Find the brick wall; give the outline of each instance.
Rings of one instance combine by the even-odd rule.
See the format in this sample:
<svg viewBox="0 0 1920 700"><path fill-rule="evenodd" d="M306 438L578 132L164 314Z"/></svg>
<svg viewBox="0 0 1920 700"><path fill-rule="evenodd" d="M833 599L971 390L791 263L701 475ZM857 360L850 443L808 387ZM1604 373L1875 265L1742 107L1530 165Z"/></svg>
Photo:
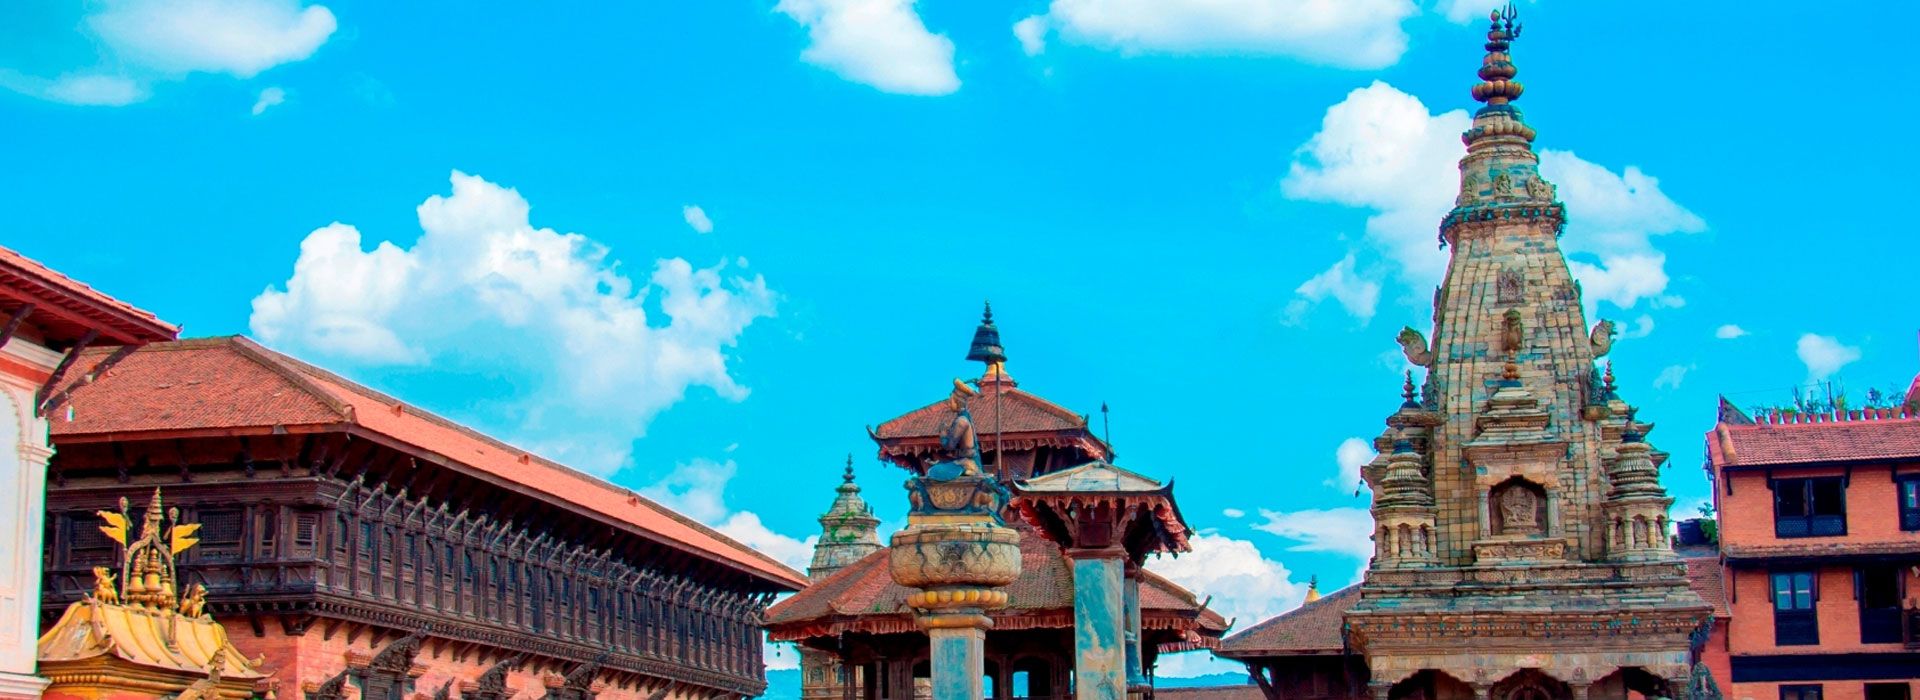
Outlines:
<svg viewBox="0 0 1920 700"><path fill-rule="evenodd" d="M1774 529L1774 491L1768 488L1769 473L1765 471L1737 471L1720 474L1722 480L1715 492L1715 502L1719 517L1722 543L1729 546L1749 545L1810 544L1836 541L1841 538L1823 537L1777 538ZM1901 542L1920 543L1920 532L1900 531L1895 486L1889 466L1854 467L1845 490L1847 542ZM1822 468L1782 468L1771 471L1773 478L1844 476L1847 472L1843 467ZM1920 471L1920 465L1901 465L1901 473ZM1729 495L1726 480L1731 480L1732 491Z"/></svg>

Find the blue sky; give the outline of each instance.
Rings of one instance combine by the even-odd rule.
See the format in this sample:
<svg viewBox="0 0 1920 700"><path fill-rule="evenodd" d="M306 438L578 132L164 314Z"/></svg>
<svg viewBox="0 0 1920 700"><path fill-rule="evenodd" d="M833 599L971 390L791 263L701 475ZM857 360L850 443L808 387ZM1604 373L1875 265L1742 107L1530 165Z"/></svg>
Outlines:
<svg viewBox="0 0 1920 700"><path fill-rule="evenodd" d="M1021 386L1089 414L1106 401L1123 466L1173 479L1207 556L1159 565L1246 623L1295 605L1309 575L1335 587L1356 578L1366 502L1343 471L1398 403L1397 329L1424 323L1444 254L1431 243L1447 204L1484 32L1484 3L1076 0L1004 2L857 0L659 3L616 10L524 4L125 0L0 6L0 104L5 243L202 335L244 333L445 414L640 489L787 559L799 561L849 451L882 518L902 518L896 471L876 465L862 427L941 397L950 379L979 372L962 358L982 299L991 297ZM1920 368L1907 262L1916 250L1898 207L1911 199L1916 142L1900 129L1920 92L1904 32L1917 12L1896 4L1673 3L1651 10L1545 0L1520 5L1526 30L1515 49L1527 117L1574 222L1564 240L1594 309L1626 331L1612 354L1624 396L1654 422L1680 513L1705 496L1701 447L1719 392L1743 404L1790 401L1793 386L1830 378L1853 393L1906 383Z"/></svg>

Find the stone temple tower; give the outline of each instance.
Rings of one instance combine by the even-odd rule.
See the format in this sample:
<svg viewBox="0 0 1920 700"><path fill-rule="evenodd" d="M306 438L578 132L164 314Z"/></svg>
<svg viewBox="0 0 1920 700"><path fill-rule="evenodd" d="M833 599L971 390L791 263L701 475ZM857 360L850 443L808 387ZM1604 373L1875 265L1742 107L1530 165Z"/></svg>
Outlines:
<svg viewBox="0 0 1920 700"><path fill-rule="evenodd" d="M1364 476L1375 492L1375 553L1357 606L1346 616L1352 642L1367 658L1374 698L1545 700L1625 697L1626 690L1684 698L1695 650L1689 637L1707 620L1708 607L1692 593L1667 541L1669 499L1657 478L1666 456L1643 441L1649 430L1616 395L1610 369L1595 365L1612 348L1612 323L1585 324L1580 291L1558 246L1567 213L1538 169L1533 130L1514 104L1522 92L1509 51L1520 30L1510 9L1495 13L1473 97L1483 103L1465 134L1456 207L1440 222L1440 240L1451 252L1445 282L1436 292L1431 341L1410 327L1399 334L1408 361L1425 370L1424 392L1416 392L1412 373Z"/></svg>
<svg viewBox="0 0 1920 700"><path fill-rule="evenodd" d="M819 583L844 568L884 548L876 532L879 523L855 482L851 456L849 455L843 476L843 483L836 487L836 497L829 509L818 518L823 528L807 572L812 582ZM860 670L846 668L834 654L802 646L800 650L800 663L803 676L803 697L812 700L842 700L848 681L858 684ZM855 674L854 678L845 677L848 672Z"/></svg>

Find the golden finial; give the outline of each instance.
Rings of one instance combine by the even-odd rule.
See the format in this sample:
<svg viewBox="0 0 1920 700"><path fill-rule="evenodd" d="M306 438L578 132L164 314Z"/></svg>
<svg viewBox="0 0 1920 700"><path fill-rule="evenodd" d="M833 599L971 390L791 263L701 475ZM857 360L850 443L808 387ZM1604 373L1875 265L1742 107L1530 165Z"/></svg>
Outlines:
<svg viewBox="0 0 1920 700"><path fill-rule="evenodd" d="M1474 86L1472 92L1474 99L1492 106L1504 105L1519 98L1524 88L1519 82L1512 80L1518 73L1508 52L1512 44L1520 35L1522 26L1515 22L1517 10L1511 3L1490 13L1491 26L1488 32L1485 48L1487 53L1477 75L1484 81Z"/></svg>
<svg viewBox="0 0 1920 700"><path fill-rule="evenodd" d="M1418 408L1419 406L1415 385L1413 381L1411 372L1409 369L1405 374L1402 390L1403 403L1402 408Z"/></svg>

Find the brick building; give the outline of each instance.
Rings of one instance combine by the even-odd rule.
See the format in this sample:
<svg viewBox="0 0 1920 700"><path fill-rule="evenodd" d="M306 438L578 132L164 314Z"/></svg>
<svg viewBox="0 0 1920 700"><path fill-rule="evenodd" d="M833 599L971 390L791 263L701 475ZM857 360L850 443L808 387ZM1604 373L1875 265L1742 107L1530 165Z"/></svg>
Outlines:
<svg viewBox="0 0 1920 700"><path fill-rule="evenodd" d="M100 532L96 512L162 487L184 522L198 524L200 543L179 560L180 585L205 585L209 610L243 654L261 657L281 700L509 699L592 700L710 700L756 696L764 691L760 615L774 594L802 586L801 573L625 489L550 461L240 337L149 343L86 386L74 387L68 407L51 422L56 453L49 466L44 612L50 617L93 588L92 567L112 561L117 547Z"/></svg>
<svg viewBox="0 0 1920 700"><path fill-rule="evenodd" d="M124 350L96 356L82 364L80 354L90 347L131 349L145 343L173 339L176 327L4 247L0 247L0 396L0 516L0 700L19 700L39 697L47 682L35 675L39 611L40 553L42 549L46 463L52 456L47 416L59 410L67 397L52 390L68 375L85 377L102 368L99 363L124 356Z"/></svg>
<svg viewBox="0 0 1920 700"><path fill-rule="evenodd" d="M1920 417L1909 408L1747 416L1723 405L1720 422L1707 436L1708 463L1717 511L1728 603L1733 618L1726 639L1728 696L1736 700L1909 700L1920 681L1920 535Z"/></svg>

